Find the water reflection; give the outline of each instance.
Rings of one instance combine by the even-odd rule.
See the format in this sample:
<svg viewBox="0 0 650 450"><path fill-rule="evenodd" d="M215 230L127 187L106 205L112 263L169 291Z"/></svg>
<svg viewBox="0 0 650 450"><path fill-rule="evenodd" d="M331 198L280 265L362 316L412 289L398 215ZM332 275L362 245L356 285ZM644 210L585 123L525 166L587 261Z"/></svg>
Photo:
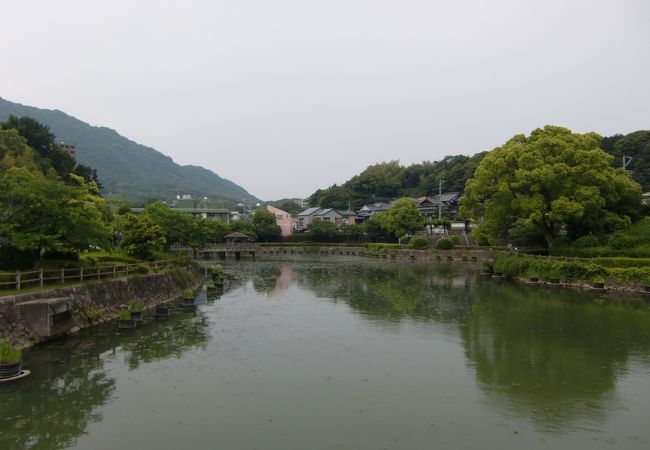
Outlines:
<svg viewBox="0 0 650 450"><path fill-rule="evenodd" d="M583 438L581 444L570 448L590 448L596 429L617 429L617 425L649 411L624 395L648 384L643 377L650 373L650 310L637 301L628 303L574 291L548 291L510 284L496 284L479 278L477 266L399 264L377 261L327 259L318 261L274 262L242 262L225 265L226 270L237 276L226 289L198 293L196 311L176 310L170 319L149 322L135 331L116 333L115 323L34 349L27 355L33 374L21 384L0 387L0 449L66 448L74 445L81 434L90 433L75 445L89 448L101 441L109 449L113 432L135 447L137 439L155 441L141 431L147 429L157 437L155 448L178 448L197 437L197 448L206 448L223 438L223 448L309 448L310 439L322 441L345 430L348 448L377 448L397 434L411 440L401 448L426 448L429 442L452 442L446 448L468 448L467 442L512 442L494 425L504 422L530 425L537 431L526 436L533 444L571 433L571 439ZM297 431L302 445L286 445L287 427ZM127 410L139 421L122 420Z"/></svg>
<svg viewBox="0 0 650 450"><path fill-rule="evenodd" d="M36 347L25 355L26 366L32 371L32 375L19 383L0 385L0 446L3 450L34 449L57 449L72 446L78 437L82 435L90 423L101 420L99 409L110 401L116 387L116 380L111 376L110 367L119 359L125 360L130 371L142 364L157 360L176 357L193 348L205 346L209 339L207 319L200 313L183 313L162 321L155 321L151 317L143 327L133 331L117 332L115 323L82 332L77 336Z"/></svg>
<svg viewBox="0 0 650 450"><path fill-rule="evenodd" d="M469 321L461 325L461 334L467 357L474 365L478 381L489 398L519 415L528 416L539 426L555 430L570 427L573 422L580 419L598 420L602 418L608 401L614 396L617 379L626 372L631 355L650 352L650 315L645 307L639 311L634 304L618 303L606 304L585 293L570 291L549 292L510 284L498 285L483 282L480 300L473 303Z"/></svg>
<svg viewBox="0 0 650 450"><path fill-rule="evenodd" d="M602 421L610 400L615 400L617 380L626 373L631 355L641 355L642 361L650 352L650 310L637 300L623 301L612 296L598 297L588 293L570 290L549 290L507 283L498 284L480 279L477 271L451 265L430 266L344 262L335 264L269 264L251 268L254 282L267 287L270 293L283 277L282 286L290 279L298 287L312 291L319 297L345 303L368 318L392 322L404 320L432 321L456 324L467 361L475 369L477 384L489 402L509 415L528 418L541 429L558 431L569 429L579 420Z"/></svg>

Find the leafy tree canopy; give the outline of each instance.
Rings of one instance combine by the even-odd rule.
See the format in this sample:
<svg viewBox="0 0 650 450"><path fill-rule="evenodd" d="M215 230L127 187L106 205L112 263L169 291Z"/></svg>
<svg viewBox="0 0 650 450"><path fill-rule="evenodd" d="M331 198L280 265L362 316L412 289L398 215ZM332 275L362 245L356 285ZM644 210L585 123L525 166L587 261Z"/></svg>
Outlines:
<svg viewBox="0 0 650 450"><path fill-rule="evenodd" d="M141 259L149 259L155 250L160 250L165 243L165 234L163 230L151 220L149 216L145 214L141 215L128 214L125 216L120 217L117 228L121 236L120 247L128 254Z"/></svg>
<svg viewBox="0 0 650 450"><path fill-rule="evenodd" d="M622 160L623 156L628 156L633 158L627 168L631 173L633 177L642 187L644 191L650 191L650 131L646 130L639 130L626 135L616 135L604 138L602 142L602 148L610 154L614 156L614 165L618 167L622 167Z"/></svg>
<svg viewBox="0 0 650 450"><path fill-rule="evenodd" d="M542 236L548 246L563 232L574 238L591 233L601 233L625 227L639 215L641 194L640 187L623 170L612 167L612 157L600 149L601 137L595 133L577 134L561 127L547 126L533 131L530 136L516 135L505 144L489 153L478 166L474 177L467 182L461 213L479 223L475 231L477 237L487 237L492 243L499 239L531 239Z"/></svg>
<svg viewBox="0 0 650 450"><path fill-rule="evenodd" d="M439 189L439 180L444 182L443 187L446 192L457 191L462 192L466 182L473 174L486 152L482 152L470 157L462 155L448 156L437 162L426 161L405 167L400 165L398 161L393 161L372 165L367 168L360 174L353 177L342 185L333 185L327 189L318 190L308 198L311 205L331 208L346 209L349 205L356 210L365 204L388 201L401 197L417 197L437 194Z"/></svg>
<svg viewBox="0 0 650 450"><path fill-rule="evenodd" d="M254 230L258 240L266 242L278 240L281 235L281 228L277 225L275 215L263 208L261 208L256 210L253 216L253 230Z"/></svg>
<svg viewBox="0 0 650 450"><path fill-rule="evenodd" d="M395 201L392 206L381 215L381 227L398 238L407 234L411 234L423 228L424 224L424 219L415 205L415 202L409 198L402 198Z"/></svg>

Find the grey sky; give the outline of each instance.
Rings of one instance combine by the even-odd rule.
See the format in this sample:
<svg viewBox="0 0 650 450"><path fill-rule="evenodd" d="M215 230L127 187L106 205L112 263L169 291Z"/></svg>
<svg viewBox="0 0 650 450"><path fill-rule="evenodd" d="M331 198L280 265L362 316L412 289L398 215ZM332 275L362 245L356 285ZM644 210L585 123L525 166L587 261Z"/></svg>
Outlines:
<svg viewBox="0 0 650 450"><path fill-rule="evenodd" d="M650 0L549 0L537 1L295 0L168 1L154 0L24 0L3 4L0 37L3 44L0 95L9 100L45 108L60 109L94 125L107 126L140 143L154 147L180 163L202 165L238 183L262 199L309 195L318 188L344 181L373 163L398 159L404 164L493 149L513 135L550 123L565 126L577 132L596 131L604 135L650 128Z"/></svg>

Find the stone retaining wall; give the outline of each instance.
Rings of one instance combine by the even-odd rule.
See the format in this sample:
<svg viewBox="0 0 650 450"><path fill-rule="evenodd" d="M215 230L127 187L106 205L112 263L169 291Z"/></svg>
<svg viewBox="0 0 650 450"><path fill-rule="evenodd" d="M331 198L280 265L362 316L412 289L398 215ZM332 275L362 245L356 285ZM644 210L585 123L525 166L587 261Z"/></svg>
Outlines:
<svg viewBox="0 0 650 450"><path fill-rule="evenodd" d="M4 297L0 297L0 339L8 337L14 344L21 348L28 347L45 339L36 336L30 328L22 310L20 304L39 299L57 298L66 297L70 299L72 315L69 332L74 332L82 328L115 319L119 316L120 305L124 305L134 301L142 302L144 309L153 308L157 305L173 300L179 297L181 293L181 287L177 286L168 273L157 273L127 278L106 280L96 283L45 290L37 292Z"/></svg>
<svg viewBox="0 0 650 450"><path fill-rule="evenodd" d="M399 260L440 261L479 262L485 261L493 259L493 252L489 250L468 249L462 248L450 250L417 250L390 248L380 249L361 247L335 247L324 246L320 247L263 247L257 252L261 255L277 256L286 255L343 255L362 256L386 259Z"/></svg>

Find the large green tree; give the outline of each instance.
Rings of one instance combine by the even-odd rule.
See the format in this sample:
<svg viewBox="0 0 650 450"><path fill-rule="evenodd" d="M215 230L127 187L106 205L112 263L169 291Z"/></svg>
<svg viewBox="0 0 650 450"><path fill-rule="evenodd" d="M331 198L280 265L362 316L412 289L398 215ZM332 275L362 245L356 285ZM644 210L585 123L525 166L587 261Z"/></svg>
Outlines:
<svg viewBox="0 0 650 450"><path fill-rule="evenodd" d="M402 198L395 201L390 208L381 215L381 227L398 238L408 234L412 234L424 227L424 219L415 205L415 202L409 198Z"/></svg>
<svg viewBox="0 0 650 450"><path fill-rule="evenodd" d="M84 250L91 246L103 246L108 243L109 233L105 222L106 218L102 199L96 196L92 189L81 180L77 186L67 185L59 181L50 179L38 173L31 172L25 168L14 167L0 173L0 236L4 237L8 245L22 251L36 250L42 254L46 252L72 252Z"/></svg>
<svg viewBox="0 0 650 450"><path fill-rule="evenodd" d="M501 239L508 240L513 238L530 239L540 235L550 247L556 237L563 233L576 237L592 233L602 233L626 227L640 212L641 188L623 170L612 167L612 157L600 149L601 137L594 133L576 134L565 128L547 126L535 130L528 136L516 135L505 144L489 153L478 166L474 177L467 182L461 213L479 223L474 233L479 237L486 237L493 243Z"/></svg>
<svg viewBox="0 0 650 450"><path fill-rule="evenodd" d="M117 228L120 239L120 247L128 254L143 259L148 259L152 257L154 251L159 250L165 245L165 234L161 227L155 224L148 215L144 214L140 215L128 214L121 217L117 224Z"/></svg>

